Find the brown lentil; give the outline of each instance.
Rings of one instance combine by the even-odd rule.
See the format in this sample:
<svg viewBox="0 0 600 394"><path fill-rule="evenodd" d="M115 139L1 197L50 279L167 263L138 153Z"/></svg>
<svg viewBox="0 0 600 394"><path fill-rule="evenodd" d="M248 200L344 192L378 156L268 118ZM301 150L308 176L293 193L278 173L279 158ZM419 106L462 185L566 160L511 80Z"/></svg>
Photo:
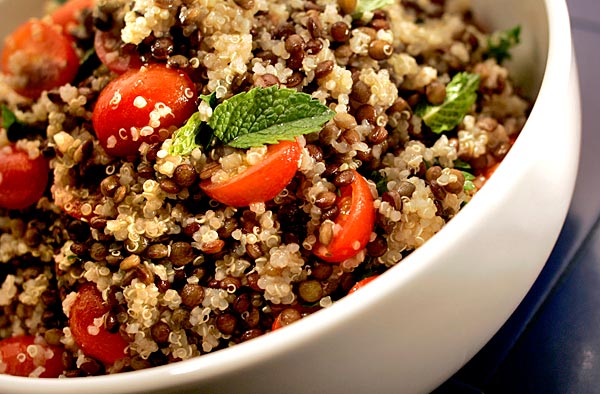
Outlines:
<svg viewBox="0 0 600 394"><path fill-rule="evenodd" d="M235 4L236 4L240 7L246 10L249 10L253 8L255 4L255 1L253 0L234 0Z"/></svg>
<svg viewBox="0 0 600 394"><path fill-rule="evenodd" d="M183 187L188 187L192 185L196 181L197 177L197 173L193 166L189 164L180 164L175 168L174 175L174 180L178 186Z"/></svg>
<svg viewBox="0 0 600 394"><path fill-rule="evenodd" d="M438 105L442 104L445 100L446 96L446 86L438 80L433 80L430 84L426 86L425 92L428 100L432 105Z"/></svg>
<svg viewBox="0 0 600 394"><path fill-rule="evenodd" d="M111 175L103 180L100 185L101 191L104 196L108 197L112 197L115 193L118 188L119 188L120 184L116 175Z"/></svg>
<svg viewBox="0 0 600 394"><path fill-rule="evenodd" d="M171 245L171 252L169 258L172 263L177 266L182 266L192 261L194 257L192 247L189 243L185 242L176 242Z"/></svg>
<svg viewBox="0 0 600 394"><path fill-rule="evenodd" d="M244 342L258 337L264 334L264 331L260 329L256 328L251 328L253 329L246 330L241 336L239 341Z"/></svg>
<svg viewBox="0 0 600 394"><path fill-rule="evenodd" d="M314 55L320 52L323 48L323 42L319 39L310 39L306 44L306 53L310 55Z"/></svg>
<svg viewBox="0 0 600 394"><path fill-rule="evenodd" d="M388 58L392 55L393 51L392 45L384 41L380 40L373 40L369 45L368 52L371 57L376 60L384 60Z"/></svg>
<svg viewBox="0 0 600 394"><path fill-rule="evenodd" d="M278 316L278 321L282 327L286 326L296 321L301 320L302 316L299 311L293 308L287 308L283 310L282 310Z"/></svg>
<svg viewBox="0 0 600 394"><path fill-rule="evenodd" d="M351 98L358 102L363 104L368 102L371 96L371 87L364 82L359 80L354 83L351 94Z"/></svg>
<svg viewBox="0 0 600 394"><path fill-rule="evenodd" d="M168 248L166 245L162 244L154 244L149 246L146 250L145 254L147 258L154 260L158 260L166 258L168 255Z"/></svg>
<svg viewBox="0 0 600 394"><path fill-rule="evenodd" d="M353 128L357 126L357 122L355 118L351 114L345 113L337 113L334 118L334 121L337 126L342 129L349 129Z"/></svg>
<svg viewBox="0 0 600 394"><path fill-rule="evenodd" d="M197 284L188 283L182 288L181 295L182 303L188 307L192 308L201 304L204 298L204 291L203 287Z"/></svg>
<svg viewBox="0 0 600 394"><path fill-rule="evenodd" d="M374 145L383 143L387 138L388 136L388 132L386 128L381 126L375 126L369 134L367 138L370 143Z"/></svg>
<svg viewBox="0 0 600 394"><path fill-rule="evenodd" d="M127 271L140 265L141 261L140 257L138 255L132 254L122 260L120 264L120 270Z"/></svg>
<svg viewBox="0 0 600 394"><path fill-rule="evenodd" d="M166 179L161 180L159 184L161 189L167 193L172 194L176 194L180 192L181 188L174 180L166 178Z"/></svg>
<svg viewBox="0 0 600 394"><path fill-rule="evenodd" d="M356 113L356 121L359 123L366 121L372 125L375 125L377 116L375 109L372 105L364 104L359 107Z"/></svg>
<svg viewBox="0 0 600 394"><path fill-rule="evenodd" d="M238 296L237 296L233 302L233 308L236 312L241 314L242 313L248 311L251 305L251 301L250 296L248 293L244 293Z"/></svg>
<svg viewBox="0 0 600 394"><path fill-rule="evenodd" d="M318 78L323 78L328 75L332 72L334 66L334 62L331 60L325 60L327 61L323 61L318 64L315 70L315 77Z"/></svg>
<svg viewBox="0 0 600 394"><path fill-rule="evenodd" d="M167 344L169 341L169 337L171 330L168 324L162 321L158 321L158 322L154 324L151 328L151 334L153 340L160 344Z"/></svg>
<svg viewBox="0 0 600 394"><path fill-rule="evenodd" d="M298 290L298 295L305 301L309 303L315 302L321 299L323 295L323 290L320 283L315 280L306 280L299 283Z"/></svg>
<svg viewBox="0 0 600 394"><path fill-rule="evenodd" d="M326 191L325 191L320 193L316 196L315 205L320 208L328 208L334 205L336 201L337 197L337 196L334 192Z"/></svg>
<svg viewBox="0 0 600 394"><path fill-rule="evenodd" d="M330 33L333 41L340 42L347 42L351 35L350 27L346 23L342 21L338 21L331 25L330 29Z"/></svg>
<svg viewBox="0 0 600 394"><path fill-rule="evenodd" d="M344 170L336 175L333 181L334 185L339 188L346 186L348 186L354 182L355 178L355 172L351 170Z"/></svg>
<svg viewBox="0 0 600 394"><path fill-rule="evenodd" d="M238 321L236 317L232 314L228 313L224 313L217 316L216 321L216 326L219 331L226 335L232 335L235 331L237 327Z"/></svg>
<svg viewBox="0 0 600 394"><path fill-rule="evenodd" d="M402 181L399 186L398 189L398 193L399 193L401 197L411 197L415 190L416 190L416 186L412 183L408 181Z"/></svg>
<svg viewBox="0 0 600 394"><path fill-rule="evenodd" d="M343 12L346 14L351 14L355 11L357 4L358 0L338 0L338 4Z"/></svg>

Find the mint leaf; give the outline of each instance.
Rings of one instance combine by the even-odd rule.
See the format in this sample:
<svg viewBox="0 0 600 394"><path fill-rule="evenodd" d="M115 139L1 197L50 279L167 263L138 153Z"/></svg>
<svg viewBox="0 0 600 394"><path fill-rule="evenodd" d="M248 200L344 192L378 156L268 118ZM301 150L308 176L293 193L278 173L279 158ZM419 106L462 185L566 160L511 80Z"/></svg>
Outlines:
<svg viewBox="0 0 600 394"><path fill-rule="evenodd" d="M488 38L488 49L486 55L489 58L495 58L498 64L501 64L504 60L511 59L510 49L519 44L520 42L520 37L521 27L517 26L511 29L496 32Z"/></svg>
<svg viewBox="0 0 600 394"><path fill-rule="evenodd" d="M471 181L475 180L475 176L469 172L465 171L461 171L466 181Z"/></svg>
<svg viewBox="0 0 600 394"><path fill-rule="evenodd" d="M247 148L276 143L282 140L291 140L300 135L319 131L322 125L334 117L335 113L307 94L290 89L272 86L268 88L254 88L247 92L238 94L223 102L217 106L208 122L209 126L214 130L214 135L224 143L236 148Z"/></svg>
<svg viewBox="0 0 600 394"><path fill-rule="evenodd" d="M480 81L479 75L463 72L455 75L451 81L446 87L446 97L443 103L435 106L431 105L422 105L417 107L416 114L421 117L425 124L430 127L432 131L439 134L445 131L451 130L459 124L475 102L477 98L477 91Z"/></svg>
<svg viewBox="0 0 600 394"><path fill-rule="evenodd" d="M2 127L8 130L15 124L18 122L18 121L15 115L7 106L3 105L2 105L0 111L1 109L2 123Z"/></svg>
<svg viewBox="0 0 600 394"><path fill-rule="evenodd" d="M373 171L371 174L371 179L375 182L378 193L380 195L388 191L387 183L388 181L387 177L383 174L378 171Z"/></svg>
<svg viewBox="0 0 600 394"><path fill-rule="evenodd" d="M190 154L195 148L201 146L197 141L197 137L198 137L202 128L203 122L201 122L199 112L195 112L182 127L175 131L172 140L172 144L169 150L169 154L185 155Z"/></svg>
<svg viewBox="0 0 600 394"><path fill-rule="evenodd" d="M395 0L358 0L358 3L356 7L355 12L357 15L361 15L366 12L371 12L389 5L395 4Z"/></svg>
<svg viewBox="0 0 600 394"><path fill-rule="evenodd" d="M461 171L465 179L463 189L465 191L470 191L476 189L476 187L474 183L473 182L476 178L474 175L466 171Z"/></svg>
<svg viewBox="0 0 600 394"><path fill-rule="evenodd" d="M213 92L209 95L199 95L199 98L207 103L213 110L217 105L217 101L216 92Z"/></svg>
<svg viewBox="0 0 600 394"><path fill-rule="evenodd" d="M453 164L454 168L460 170L462 170L464 174L468 173L467 171L472 169L472 166L468 163L460 159L456 159Z"/></svg>
<svg viewBox="0 0 600 394"><path fill-rule="evenodd" d="M26 138L30 135L39 133L40 131L35 127L19 121L15 115L8 107L4 105L0 105L0 115L2 118L2 126L6 131L6 135L9 141L14 142L20 140L18 139Z"/></svg>
<svg viewBox="0 0 600 394"><path fill-rule="evenodd" d="M468 191L475 190L476 188L475 184L470 180L465 180L463 188L464 191Z"/></svg>

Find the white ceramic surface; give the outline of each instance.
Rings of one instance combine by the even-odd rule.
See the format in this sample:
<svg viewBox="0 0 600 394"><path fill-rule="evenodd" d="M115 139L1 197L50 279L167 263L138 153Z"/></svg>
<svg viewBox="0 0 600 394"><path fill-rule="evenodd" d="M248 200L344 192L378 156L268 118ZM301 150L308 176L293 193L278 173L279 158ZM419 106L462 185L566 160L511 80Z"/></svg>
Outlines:
<svg viewBox="0 0 600 394"><path fill-rule="evenodd" d="M103 377L51 380L27 379L0 375L0 392L23 393L39 392L55 394L180 392L233 393L408 393L428 392L452 375L484 345L507 319L527 292L546 261L564 220L574 187L579 152L580 112L577 73L572 53L568 12L564 0L473 0L477 17L491 28L506 28L521 24L523 43L515 54L512 66L519 80L537 100L524 130L506 159L476 198L434 238L370 286L286 328L234 347L187 361L148 370ZM26 16L37 12L39 0L0 0L0 34L4 35Z"/></svg>

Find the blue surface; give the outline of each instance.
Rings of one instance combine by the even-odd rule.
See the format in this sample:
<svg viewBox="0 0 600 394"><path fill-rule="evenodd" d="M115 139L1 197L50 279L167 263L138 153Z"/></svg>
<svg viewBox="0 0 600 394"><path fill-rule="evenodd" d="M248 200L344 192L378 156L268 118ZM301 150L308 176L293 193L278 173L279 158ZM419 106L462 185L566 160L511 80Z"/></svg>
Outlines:
<svg viewBox="0 0 600 394"><path fill-rule="evenodd" d="M496 335L464 368L438 389L435 393L600 393L600 78L596 75L600 67L600 0L568 0L581 84L583 119L582 149L578 176L573 201L559 239L542 273L520 306Z"/></svg>

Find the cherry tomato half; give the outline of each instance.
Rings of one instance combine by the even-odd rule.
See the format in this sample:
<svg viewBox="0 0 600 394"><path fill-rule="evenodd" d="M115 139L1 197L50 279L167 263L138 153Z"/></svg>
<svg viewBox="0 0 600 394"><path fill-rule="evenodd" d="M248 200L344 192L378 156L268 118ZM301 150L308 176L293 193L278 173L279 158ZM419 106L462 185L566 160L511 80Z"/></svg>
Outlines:
<svg viewBox="0 0 600 394"><path fill-rule="evenodd" d="M103 324L98 325L94 324L94 320L102 317L110 308L105 304L99 291L94 283L87 283L80 288L70 310L69 323L70 329L73 337L85 354L98 360L108 365L112 364L116 361L125 357L128 344L119 333L111 333L107 331Z"/></svg>
<svg viewBox="0 0 600 394"><path fill-rule="evenodd" d="M375 213L373 203L373 198L368 183L361 175L354 171L354 180L350 185L340 188L340 196L337 200L337 205L339 209L339 213L334 222L333 238L328 245L318 243L314 246L313 251L316 256L328 262L341 262L356 255L365 247L368 242L374 226L375 218Z"/></svg>
<svg viewBox="0 0 600 394"><path fill-rule="evenodd" d="M53 23L61 26L65 29L67 29L78 24L78 20L83 10L93 8L95 0L69 0L56 9L50 14L50 18Z"/></svg>
<svg viewBox="0 0 600 394"><path fill-rule="evenodd" d="M37 202L42 196L46 188L48 182L49 166L47 160L41 155L34 159L30 159L28 154L22 150L18 150L15 146L8 146L0 149L0 208L13 209L23 209Z"/></svg>
<svg viewBox="0 0 600 394"><path fill-rule="evenodd" d="M95 34L94 43L94 47L97 55L101 62L107 66L113 73L121 74L133 69L138 69L143 65L142 61L134 47L123 47L119 38L114 36L111 32L107 32L98 30Z"/></svg>
<svg viewBox="0 0 600 394"><path fill-rule="evenodd" d="M294 176L299 166L299 161L301 157L301 149L297 141L282 141L277 144L268 146L266 156L261 162L251 166L243 172L223 182L213 182L209 179L201 182L200 186L206 194L215 200L228 205L236 207L248 206L252 203L263 202L270 200L276 196L287 186Z"/></svg>
<svg viewBox="0 0 600 394"><path fill-rule="evenodd" d="M348 292L348 294L354 293L355 292L359 289L363 287L378 277L380 275L375 275L368 277L361 280L356 283Z"/></svg>
<svg viewBox="0 0 600 394"><path fill-rule="evenodd" d="M3 373L16 376L22 376L26 377L35 372L36 376L46 378L55 378L62 374L64 369L62 361L63 348L46 344L37 344L34 336L19 336L5 339L0 341L0 359L5 367L4 371L0 369L0 373ZM44 368L42 373L37 376L36 370L39 366Z"/></svg>
<svg viewBox="0 0 600 394"><path fill-rule="evenodd" d="M43 91L58 87L71 82L77 74L79 63L79 59L72 45L72 41L60 32L60 28L38 20L32 19L19 27L10 35L6 38L1 56L1 66L2 72L9 76L8 81L15 91L24 96L31 98L37 98Z"/></svg>
<svg viewBox="0 0 600 394"><path fill-rule="evenodd" d="M159 64L153 64L142 68L128 71L109 83L100 94L94 109L92 119L94 128L100 143L109 155L122 157L136 155L142 142L160 142L166 139L196 111L197 92L194 84L185 73L171 69Z"/></svg>

